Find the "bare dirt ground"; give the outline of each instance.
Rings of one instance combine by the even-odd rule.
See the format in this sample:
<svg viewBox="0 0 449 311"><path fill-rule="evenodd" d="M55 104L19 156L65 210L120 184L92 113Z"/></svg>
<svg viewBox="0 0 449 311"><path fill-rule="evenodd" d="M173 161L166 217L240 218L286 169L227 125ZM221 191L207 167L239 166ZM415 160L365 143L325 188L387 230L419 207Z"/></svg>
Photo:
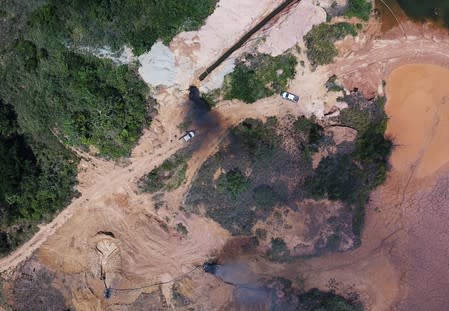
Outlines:
<svg viewBox="0 0 449 311"><path fill-rule="evenodd" d="M427 24L418 25L409 21L401 21L401 27L396 27L381 36L378 31L381 25L374 19L365 33L355 39L348 37L339 44L341 51L340 57L329 69L342 79L349 90L356 87L363 91L366 96L374 96L383 82L394 69L406 64L418 64L422 63L439 65L447 68L449 64L449 56L447 52L449 45L447 38L447 30L439 29Z"/></svg>
<svg viewBox="0 0 449 311"><path fill-rule="evenodd" d="M140 293L155 294L155 289L146 285L171 280L218 254L229 239L229 233L209 219L185 214L179 210L190 182L201 165L216 149L227 129L247 117L262 118L273 116L312 114L322 117L327 109L336 104L335 96L325 93L324 82L334 73L343 78L346 88L358 87L368 94L376 94L382 80L387 80L389 102L386 109L392 119L388 130L398 146L392 156L392 170L386 183L373 193L367 215L361 247L351 252L327 255L282 266L258 260L247 263L254 273L290 276L295 273L303 275L306 288L317 287L346 295L357 290L368 310L446 310L449 284L447 261L449 254L447 237L449 174L447 144L440 148L439 141L447 141L447 117L445 96L449 96L441 83L447 79L447 71L432 67L408 67L392 72L404 64L423 63L449 67L449 60L447 35L438 30L409 23L393 29L381 38L378 34L379 26L374 21L358 39L347 39L340 43L341 55L333 65L313 71L308 65L298 65L296 79L289 85L292 92L303 94L301 107L283 102L276 96L247 105L237 101L221 102L216 109L222 120L222 130L202 145L189 162L186 184L164 197L168 207L156 211L152 196L138 193L135 181L182 147L177 126L182 120L186 92L175 87L158 89L159 114L149 130L145 132L129 160L122 163L113 163L93 158L85 154L80 166L80 198L76 199L50 223L46 225L27 243L9 256L0 260L0 271L5 276L14 276L18 265L35 253L39 261L49 269L74 280L66 283L71 292L70 302L80 310L124 310L112 305L129 304L139 299ZM209 310L218 309L231 299L231 287L195 270L189 277L197 282L184 290ZM103 299L104 283L115 288L140 288L132 291L119 291L109 300ZM166 305L174 305L169 284L162 286L160 296ZM409 99L407 86L421 81L423 91ZM180 221L189 231L187 238L174 229ZM416 98L420 100L414 109L407 109L403 105ZM118 251L119 258L103 258ZM419 120L420 133L413 130ZM399 81L410 79L408 84ZM426 78L419 76L422 71Z"/></svg>

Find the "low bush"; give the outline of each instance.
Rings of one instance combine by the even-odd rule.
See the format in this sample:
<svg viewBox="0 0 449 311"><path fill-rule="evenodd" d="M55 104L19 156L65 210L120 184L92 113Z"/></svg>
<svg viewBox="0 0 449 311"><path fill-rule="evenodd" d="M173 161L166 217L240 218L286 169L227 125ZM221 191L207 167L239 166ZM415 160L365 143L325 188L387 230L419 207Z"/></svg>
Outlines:
<svg viewBox="0 0 449 311"><path fill-rule="evenodd" d="M371 12L372 7L371 5L371 1L363 0L349 0L348 3L348 7L346 11L345 10L345 15L348 17L356 17L361 19L367 21Z"/></svg>
<svg viewBox="0 0 449 311"><path fill-rule="evenodd" d="M228 194L234 199L236 199L238 195L250 188L251 182L242 174L238 168L234 169L229 171L225 174L221 175L217 183L217 191Z"/></svg>
<svg viewBox="0 0 449 311"><path fill-rule="evenodd" d="M252 156L258 158L271 155L274 148L278 146L279 139L274 131L277 121L271 117L265 125L261 121L253 119L246 119L231 131L231 132L238 144Z"/></svg>
<svg viewBox="0 0 449 311"><path fill-rule="evenodd" d="M344 90L344 88L338 83L337 82L337 77L336 75L332 75L328 80L325 85L328 91L331 92L339 92Z"/></svg>
<svg viewBox="0 0 449 311"><path fill-rule="evenodd" d="M290 251L287 246L285 242L282 238L273 238L271 241L271 249L267 252L268 258L272 261L282 263L291 262L294 258L291 256Z"/></svg>
<svg viewBox="0 0 449 311"><path fill-rule="evenodd" d="M312 120L305 117L301 116L294 121L293 125L295 130L305 135L306 141L304 145L308 145L308 149L311 151L316 151L319 144L324 135L324 130L322 126Z"/></svg>
<svg viewBox="0 0 449 311"><path fill-rule="evenodd" d="M177 232L185 236L187 236L188 232L187 228L181 223L178 223L176 227Z"/></svg>
<svg viewBox="0 0 449 311"><path fill-rule="evenodd" d="M221 95L221 89L215 89L211 91L210 91L207 93L203 93L201 97L207 104L210 109L211 109L216 106Z"/></svg>
<svg viewBox="0 0 449 311"><path fill-rule="evenodd" d="M347 35L357 36L357 30L355 26L348 23L340 22L342 23L330 24L323 23L313 27L311 31L304 37L307 49L307 55L312 64L317 65L322 65L332 63L334 59L339 53L334 44L335 41L342 39Z"/></svg>
<svg viewBox="0 0 449 311"><path fill-rule="evenodd" d="M276 57L272 57L266 54L255 54L257 55L248 54L245 58L237 63L233 72L225 77L224 95L224 99L239 99L247 103L252 103L262 98L270 96L285 89L290 79L294 78L297 61L293 55L287 54L281 55Z"/></svg>
<svg viewBox="0 0 449 311"><path fill-rule="evenodd" d="M246 119L230 131L228 143L221 146L219 151L204 163L193 182L186 201L186 210L191 211L196 211L200 208L204 208L207 216L215 220L234 235L248 235L252 233L253 226L257 221L266 219L277 204L288 202L290 195L296 197L301 194L291 192L295 184L303 182L302 177L310 171L311 165L308 158L304 159L301 155L294 157L285 151L280 142L282 138L277 133L278 121L274 118L270 118L264 123L258 120ZM216 172L225 171L217 179ZM292 184L290 188L288 183Z"/></svg>
<svg viewBox="0 0 449 311"><path fill-rule="evenodd" d="M363 305L358 302L352 302L345 299L341 296L336 295L332 292L324 292L317 289L312 289L307 292L300 295L298 297L300 304L298 310L313 311L325 310L328 311L363 311Z"/></svg>
<svg viewBox="0 0 449 311"><path fill-rule="evenodd" d="M171 191L178 188L185 180L186 176L187 164L187 158L183 155L177 154L166 160L158 167L154 169L149 173L143 177L139 182L139 186L142 191L147 192L155 192L163 190L166 191Z"/></svg>

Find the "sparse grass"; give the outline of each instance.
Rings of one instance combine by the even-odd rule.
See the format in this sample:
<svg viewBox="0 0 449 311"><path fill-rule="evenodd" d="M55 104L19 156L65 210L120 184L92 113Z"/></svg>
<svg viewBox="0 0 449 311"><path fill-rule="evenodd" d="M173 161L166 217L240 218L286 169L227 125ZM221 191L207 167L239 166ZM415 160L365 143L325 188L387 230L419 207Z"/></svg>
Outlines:
<svg viewBox="0 0 449 311"><path fill-rule="evenodd" d="M225 77L224 95L224 99L239 99L247 103L252 103L262 98L270 96L285 89L289 80L295 76L295 68L297 64L297 60L293 55L287 54L281 55L276 57L272 57L266 54L247 54L244 60L238 61L233 72Z"/></svg>
<svg viewBox="0 0 449 311"><path fill-rule="evenodd" d="M189 299L182 293L182 287L180 282L175 282L172 287L172 296L174 304L177 308L184 307L186 304L186 302L189 303Z"/></svg>
<svg viewBox="0 0 449 311"><path fill-rule="evenodd" d="M307 56L313 65L322 65L332 63L334 59L339 53L334 44L335 41L342 39L347 35L357 36L357 30L355 26L348 23L341 22L343 23L329 24L323 23L313 27L311 31L304 37L307 49Z"/></svg>
<svg viewBox="0 0 449 311"><path fill-rule="evenodd" d="M177 125L177 129L182 132L184 132L188 130L191 126L193 122L192 122L191 118L186 117L181 123Z"/></svg>
<svg viewBox="0 0 449 311"><path fill-rule="evenodd" d="M176 189L184 182L186 177L187 163L187 157L181 154L177 154L166 160L158 167L154 169L149 173L142 178L139 182L140 189L145 192L155 192L163 190L166 191L171 191Z"/></svg>
<svg viewBox="0 0 449 311"><path fill-rule="evenodd" d="M4 280L1 276L0 279L0 308L4 308L5 311L9 311L12 310L8 307L7 306L6 301L6 297L4 295L4 291L3 284Z"/></svg>

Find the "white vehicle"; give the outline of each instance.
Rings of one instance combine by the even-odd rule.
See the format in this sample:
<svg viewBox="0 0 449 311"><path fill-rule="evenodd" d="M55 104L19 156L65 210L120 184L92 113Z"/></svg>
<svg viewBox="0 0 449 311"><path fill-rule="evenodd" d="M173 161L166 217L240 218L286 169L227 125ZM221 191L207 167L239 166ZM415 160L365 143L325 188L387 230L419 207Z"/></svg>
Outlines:
<svg viewBox="0 0 449 311"><path fill-rule="evenodd" d="M185 135L184 135L179 139L183 139L186 143L187 142L192 139L195 135L195 131L187 131Z"/></svg>
<svg viewBox="0 0 449 311"><path fill-rule="evenodd" d="M297 103L299 100L299 96L293 94L285 91L284 91L280 94L281 96L281 97L287 100Z"/></svg>

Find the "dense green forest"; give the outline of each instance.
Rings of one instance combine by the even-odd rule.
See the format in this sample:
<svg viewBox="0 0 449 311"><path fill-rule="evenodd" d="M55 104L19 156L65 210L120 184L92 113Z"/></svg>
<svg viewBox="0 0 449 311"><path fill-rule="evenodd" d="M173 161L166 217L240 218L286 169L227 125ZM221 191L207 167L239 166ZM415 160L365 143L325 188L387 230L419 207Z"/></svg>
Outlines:
<svg viewBox="0 0 449 311"><path fill-rule="evenodd" d="M218 0L191 0L187 1L171 0L158 1L154 0L145 0L141 1L133 0L70 0L50 0L47 4L43 5L32 14L30 21L35 24L48 28L53 32L57 31L58 35L65 39L71 40L73 44L102 47L106 45L116 49L126 44L132 46L137 54L141 54L150 48L156 40L161 39L165 42L169 42L176 34L184 30L194 30L200 27L206 17L212 13Z"/></svg>
<svg viewBox="0 0 449 311"><path fill-rule="evenodd" d="M79 147L87 150L93 146L100 156L111 159L127 156L137 141L143 128L150 123L147 100L150 91L137 75L137 64L117 65L111 61L80 52L78 47L87 45L93 47L111 46L115 50L125 44L130 45L138 53L148 50L158 38L168 41L181 30L197 28L214 9L216 1L175 1L110 1L0 0L0 124L0 155L1 159L0 210L0 255L7 253L29 237L39 222L50 220L54 213L67 204L75 193L77 158L62 143Z"/></svg>

